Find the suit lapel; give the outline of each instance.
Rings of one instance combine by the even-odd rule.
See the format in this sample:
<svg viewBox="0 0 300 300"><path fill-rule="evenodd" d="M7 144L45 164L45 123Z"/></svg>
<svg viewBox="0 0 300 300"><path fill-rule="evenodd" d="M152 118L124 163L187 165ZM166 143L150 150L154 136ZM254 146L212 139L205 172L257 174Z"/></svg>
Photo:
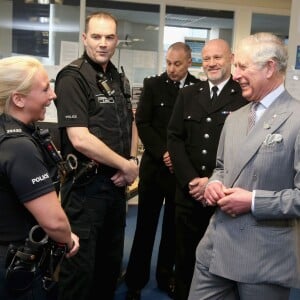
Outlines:
<svg viewBox="0 0 300 300"><path fill-rule="evenodd" d="M279 96L265 112L250 133L247 135L247 130L248 116L250 105L248 105L240 112L239 118L234 121L239 125L234 128L236 128L235 137L237 141L241 141L239 148L235 156L233 166L235 166L230 175L228 183L231 187L232 186L243 169L259 149L265 140L267 135L276 132L279 128L293 112L289 108L289 103L291 99L288 93L284 92Z"/></svg>
<svg viewBox="0 0 300 300"><path fill-rule="evenodd" d="M161 77L161 81L162 87L163 85L161 92L163 96L165 93L165 101L171 101L173 104L175 101L178 93L178 89L175 86L173 82L169 79L167 73L165 72Z"/></svg>
<svg viewBox="0 0 300 300"><path fill-rule="evenodd" d="M204 81L200 86L198 92L199 93L195 95L195 101L197 101L202 108L203 111L207 113L206 114L210 112L211 106L211 102L209 86L208 81Z"/></svg>
<svg viewBox="0 0 300 300"><path fill-rule="evenodd" d="M193 77L189 72L184 83L184 86L182 87L185 87L193 84L197 82L195 79L195 77Z"/></svg>
<svg viewBox="0 0 300 300"><path fill-rule="evenodd" d="M199 98L197 100L201 106L203 110L209 114L218 111L232 101L232 96L237 92L233 87L233 80L231 77L230 79L226 84L219 95L217 101L214 103L212 103L210 90L208 81L202 82L204 83L200 86L199 91L200 95L195 97Z"/></svg>
<svg viewBox="0 0 300 300"><path fill-rule="evenodd" d="M232 101L232 95L233 95L238 92L232 87L233 85L233 80L231 77L230 79L226 84L220 93L218 97L217 101L213 102L211 106L211 110L212 112L220 110L223 106L227 105L228 103Z"/></svg>

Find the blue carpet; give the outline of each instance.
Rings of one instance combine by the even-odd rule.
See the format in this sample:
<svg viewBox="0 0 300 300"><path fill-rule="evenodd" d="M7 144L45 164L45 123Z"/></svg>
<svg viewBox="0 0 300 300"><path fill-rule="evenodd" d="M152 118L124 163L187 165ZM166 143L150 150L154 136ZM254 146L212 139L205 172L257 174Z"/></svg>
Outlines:
<svg viewBox="0 0 300 300"><path fill-rule="evenodd" d="M159 244L160 237L161 231L160 232L161 224L161 216L160 219L156 239L154 246L154 248L151 265L151 271L150 280L146 286L142 291L142 300L171 300L166 294L161 292L156 286L155 273L155 266L157 259L157 252ZM127 220L126 230L125 235L124 254L123 261L123 268L125 271L128 261L129 257L135 229L136 225L136 221L137 205L128 205ZM121 283L118 288L115 294L115 300L124 300L126 295L126 287L125 283ZM296 289L293 289L290 296L290 300L300 300L300 290ZM270 300L269 298L265 300ZM161 213L163 213L163 209Z"/></svg>
<svg viewBox="0 0 300 300"><path fill-rule="evenodd" d="M300 289L292 289L290 296L290 300L299 300L300 298Z"/></svg>
<svg viewBox="0 0 300 300"><path fill-rule="evenodd" d="M155 268L157 259L157 255L161 233L161 223L162 219L160 216L160 221L158 225L158 229L153 252L151 266L151 273L149 282L146 286L142 291L142 300L170 300L170 298L164 293L160 291L157 287L155 276ZM128 205L128 209L126 221L127 222L125 232L124 254L123 259L123 268L125 271L129 258L130 252L135 230L136 224L137 205ZM115 300L124 300L126 295L126 287L125 283L121 283L118 288L115 294ZM161 213L163 213L163 209Z"/></svg>

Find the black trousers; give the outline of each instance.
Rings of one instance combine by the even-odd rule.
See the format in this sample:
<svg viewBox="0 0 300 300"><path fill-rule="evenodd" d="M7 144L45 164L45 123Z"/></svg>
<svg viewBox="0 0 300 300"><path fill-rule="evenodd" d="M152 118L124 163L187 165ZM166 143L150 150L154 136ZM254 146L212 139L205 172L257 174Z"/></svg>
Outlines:
<svg viewBox="0 0 300 300"><path fill-rule="evenodd" d="M61 269L59 277L59 299L64 300L90 300L97 299L113 300L117 281L120 272L123 252L126 211L126 204L124 188L117 188L108 177L97 175L92 182L82 187L74 187L68 191L68 185L63 186L61 192L63 206L70 221L72 229L80 238L80 248L78 253L74 257L64 260Z"/></svg>
<svg viewBox="0 0 300 300"><path fill-rule="evenodd" d="M161 237L156 268L156 278L158 282L163 284L164 281L169 279L173 274L175 259L175 207L174 203L175 191L175 179L174 175L169 173L167 170L164 176L155 177L152 182L140 180L138 190L138 210L136 228L132 247L125 277L125 281L129 289L141 289L146 285L149 280L152 253L159 219L162 206L165 200L165 203Z"/></svg>
<svg viewBox="0 0 300 300"><path fill-rule="evenodd" d="M189 291L194 271L196 247L203 236L209 223L210 218L214 212L214 208L210 207L203 207L201 203L199 203L189 197L186 201L193 201L193 206L188 207L186 206L176 205L175 221L176 225L176 255L175 282L176 286L175 293L175 300L188 300Z"/></svg>

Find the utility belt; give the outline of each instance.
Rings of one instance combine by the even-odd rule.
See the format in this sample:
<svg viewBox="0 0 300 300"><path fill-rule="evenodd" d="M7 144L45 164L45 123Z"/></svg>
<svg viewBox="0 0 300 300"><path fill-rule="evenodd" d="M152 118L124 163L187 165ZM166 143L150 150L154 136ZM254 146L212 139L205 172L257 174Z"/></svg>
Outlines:
<svg viewBox="0 0 300 300"><path fill-rule="evenodd" d="M5 279L7 288L12 291L21 293L31 288L34 280L37 276L41 276L43 288L48 291L54 287L57 281L57 274L58 268L65 256L68 250L66 244L57 243L50 239L49 240L47 235L39 225L34 225L30 231L27 239L22 243L11 243L5 246L6 252L5 266L6 270Z"/></svg>
<svg viewBox="0 0 300 300"><path fill-rule="evenodd" d="M11 244L17 245L21 245L24 244L24 241L20 241L22 240L18 241L12 241L14 242L10 241L0 241L0 246L7 247Z"/></svg>
<svg viewBox="0 0 300 300"><path fill-rule="evenodd" d="M0 241L0 246L8 246L11 242L4 241Z"/></svg>
<svg viewBox="0 0 300 300"><path fill-rule="evenodd" d="M80 161L76 162L78 163L77 167L73 172L68 175L67 179L72 180L74 185L75 184L78 186L87 184L91 181L92 181L95 176L100 175L110 178L117 172L117 169L101 164L98 163L92 160L88 161Z"/></svg>

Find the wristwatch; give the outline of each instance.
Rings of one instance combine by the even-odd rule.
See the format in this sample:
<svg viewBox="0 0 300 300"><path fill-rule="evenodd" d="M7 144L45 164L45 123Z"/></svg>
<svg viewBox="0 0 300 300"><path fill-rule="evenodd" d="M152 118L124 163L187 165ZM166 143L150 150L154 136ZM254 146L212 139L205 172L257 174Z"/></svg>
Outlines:
<svg viewBox="0 0 300 300"><path fill-rule="evenodd" d="M138 158L134 156L130 156L129 160L134 160L134 161L138 166L139 164L139 159Z"/></svg>

